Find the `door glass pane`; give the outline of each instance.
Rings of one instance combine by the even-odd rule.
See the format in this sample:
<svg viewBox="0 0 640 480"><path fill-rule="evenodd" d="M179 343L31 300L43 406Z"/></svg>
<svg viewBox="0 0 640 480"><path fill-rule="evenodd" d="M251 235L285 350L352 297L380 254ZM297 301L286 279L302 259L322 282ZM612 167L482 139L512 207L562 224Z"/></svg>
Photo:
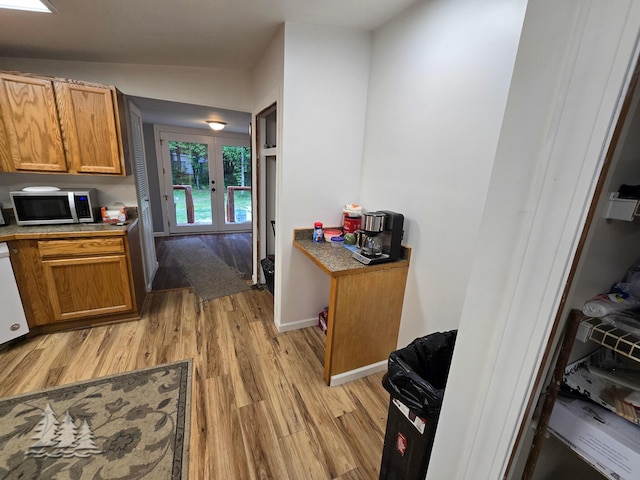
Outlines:
<svg viewBox="0 0 640 480"><path fill-rule="evenodd" d="M169 141L169 150L170 154L176 224L178 226L201 225L212 225L212 212L211 191L209 187L209 158L208 145L200 143Z"/></svg>
<svg viewBox="0 0 640 480"><path fill-rule="evenodd" d="M225 222L228 224L238 224L250 222L252 218L251 191L251 161L250 148L238 146L223 146L223 162L225 202Z"/></svg>

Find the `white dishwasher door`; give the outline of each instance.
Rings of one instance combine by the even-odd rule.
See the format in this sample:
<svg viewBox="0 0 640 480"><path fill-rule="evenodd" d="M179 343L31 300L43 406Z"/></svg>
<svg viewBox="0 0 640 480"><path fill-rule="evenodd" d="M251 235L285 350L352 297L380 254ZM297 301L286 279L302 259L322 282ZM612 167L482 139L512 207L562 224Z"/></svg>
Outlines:
<svg viewBox="0 0 640 480"><path fill-rule="evenodd" d="M0 345L20 336L25 335L29 331L15 279L9 256L8 244L0 242Z"/></svg>

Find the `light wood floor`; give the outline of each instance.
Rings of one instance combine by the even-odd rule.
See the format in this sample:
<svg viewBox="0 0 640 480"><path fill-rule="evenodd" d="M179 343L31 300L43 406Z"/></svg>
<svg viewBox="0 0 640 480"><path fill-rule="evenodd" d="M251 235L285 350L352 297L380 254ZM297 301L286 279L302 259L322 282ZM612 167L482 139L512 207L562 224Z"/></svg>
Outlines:
<svg viewBox="0 0 640 480"><path fill-rule="evenodd" d="M324 337L316 327L280 334L274 329L272 299L269 292L254 290L200 304L190 289L151 293L140 321L46 335L30 339L0 352L0 396L3 397L187 358L194 360L189 471L189 480L240 479L306 480L311 479L378 479L389 396L381 385L382 373L337 387L327 387L323 382Z"/></svg>

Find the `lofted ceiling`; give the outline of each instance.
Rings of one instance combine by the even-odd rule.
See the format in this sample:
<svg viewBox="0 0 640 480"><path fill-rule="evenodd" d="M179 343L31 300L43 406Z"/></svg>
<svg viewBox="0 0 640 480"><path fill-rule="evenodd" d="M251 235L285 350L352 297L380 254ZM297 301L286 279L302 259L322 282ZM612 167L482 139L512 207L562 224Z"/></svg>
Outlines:
<svg viewBox="0 0 640 480"><path fill-rule="evenodd" d="M281 25L286 21L372 30L395 16L418 0L49 0L56 10L53 14L27 12L0 9L0 57L13 57L112 63L183 66L247 70L252 68ZM167 101L152 105L139 101L145 122L149 121L150 111L154 109L157 118ZM224 119L225 111L204 113ZM246 121L242 118L242 128L246 130ZM183 111L182 118L186 121L187 112Z"/></svg>

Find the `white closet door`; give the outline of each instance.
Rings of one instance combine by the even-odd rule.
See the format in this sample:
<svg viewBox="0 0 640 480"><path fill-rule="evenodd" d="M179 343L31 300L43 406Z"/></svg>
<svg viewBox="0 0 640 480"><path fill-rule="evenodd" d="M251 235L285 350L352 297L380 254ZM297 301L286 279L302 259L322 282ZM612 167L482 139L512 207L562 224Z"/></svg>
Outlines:
<svg viewBox="0 0 640 480"><path fill-rule="evenodd" d="M130 101L130 110L131 130L134 158L135 156L135 177L138 201L138 211L140 235L142 245L144 269L145 283L147 291L151 290L152 282L158 267L153 232L153 228L148 189L148 183L145 160L141 112L135 104Z"/></svg>

